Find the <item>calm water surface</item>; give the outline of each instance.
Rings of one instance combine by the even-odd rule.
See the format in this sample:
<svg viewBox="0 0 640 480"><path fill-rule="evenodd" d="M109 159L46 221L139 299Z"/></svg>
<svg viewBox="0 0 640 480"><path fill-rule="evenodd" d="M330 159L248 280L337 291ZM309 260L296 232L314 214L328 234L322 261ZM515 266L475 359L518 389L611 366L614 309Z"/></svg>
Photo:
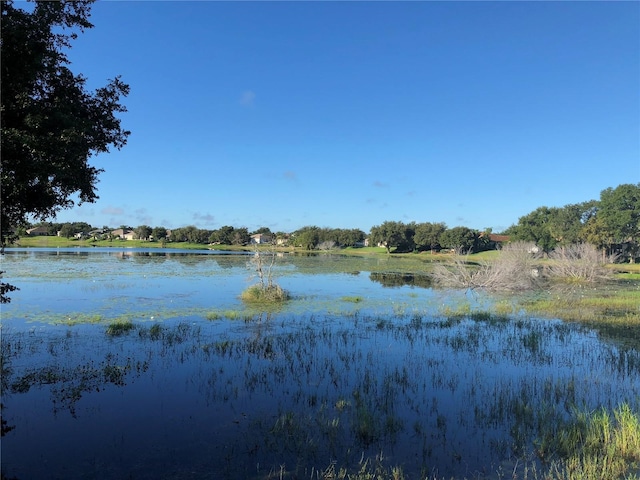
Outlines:
<svg viewBox="0 0 640 480"><path fill-rule="evenodd" d="M495 477L497 470L511 468L516 459L532 458L533 442L542 423L560 423L576 407L613 407L625 400L637 407L640 396L640 355L601 341L594 332L574 325L519 316L504 318L449 316L442 313L462 302L480 310L492 299L415 286L414 277L381 276L379 260L327 256L279 258L275 272L278 282L292 294L292 300L279 311L263 312L245 307L237 297L254 280L247 266L250 255L168 250L114 249L9 250L1 259L7 280L21 288L2 309L2 473L10 478L102 478L276 478L282 471L302 479L332 464L355 468L363 457L402 467L407 475L430 471L446 477ZM133 320L135 328L121 336L107 335L107 326L117 319Z"/></svg>

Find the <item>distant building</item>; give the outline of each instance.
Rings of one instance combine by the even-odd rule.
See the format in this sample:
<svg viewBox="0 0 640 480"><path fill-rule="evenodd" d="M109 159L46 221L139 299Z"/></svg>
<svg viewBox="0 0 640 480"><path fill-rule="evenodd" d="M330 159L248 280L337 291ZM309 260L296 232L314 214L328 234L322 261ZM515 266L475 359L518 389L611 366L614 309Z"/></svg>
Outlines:
<svg viewBox="0 0 640 480"><path fill-rule="evenodd" d="M117 237L123 240L133 240L135 236L133 231L128 229L117 229L110 232L112 236Z"/></svg>
<svg viewBox="0 0 640 480"><path fill-rule="evenodd" d="M490 241L497 243L506 243L510 241L510 236L506 235L490 234L489 237Z"/></svg>
<svg viewBox="0 0 640 480"><path fill-rule="evenodd" d="M39 226L26 230L27 235L32 236L46 236L50 235L49 231L49 227L45 226Z"/></svg>
<svg viewBox="0 0 640 480"><path fill-rule="evenodd" d="M261 234L255 234L250 236L250 243L253 244L266 244L271 243L272 239L272 235L264 233L259 233Z"/></svg>

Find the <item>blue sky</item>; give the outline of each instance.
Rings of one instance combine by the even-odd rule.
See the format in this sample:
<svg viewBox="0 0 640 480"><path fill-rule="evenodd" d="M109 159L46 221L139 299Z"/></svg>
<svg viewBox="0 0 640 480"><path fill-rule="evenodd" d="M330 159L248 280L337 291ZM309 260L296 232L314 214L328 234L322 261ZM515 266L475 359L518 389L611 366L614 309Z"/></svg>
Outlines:
<svg viewBox="0 0 640 480"><path fill-rule="evenodd" d="M88 88L95 89L117 74L132 87L122 125L132 131L127 147L92 158L92 164L105 169L98 185L99 201L59 213L57 221L85 221L94 226L142 225L215 229L224 225L289 232L306 225L368 230L386 220L444 222L448 225L502 231L539 206L559 206L598 198L602 189L640 181L640 2L155 2L99 2L92 7L94 28L79 36L69 54L73 70L88 77Z"/></svg>

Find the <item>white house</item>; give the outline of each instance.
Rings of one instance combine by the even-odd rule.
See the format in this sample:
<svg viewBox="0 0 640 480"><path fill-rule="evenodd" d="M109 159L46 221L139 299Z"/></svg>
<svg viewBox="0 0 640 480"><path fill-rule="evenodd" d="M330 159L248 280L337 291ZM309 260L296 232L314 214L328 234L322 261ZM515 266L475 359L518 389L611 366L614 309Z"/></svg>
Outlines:
<svg viewBox="0 0 640 480"><path fill-rule="evenodd" d="M254 234L250 236L250 243L253 244L266 244L271 243L272 239L272 235L264 233L260 233L258 234Z"/></svg>

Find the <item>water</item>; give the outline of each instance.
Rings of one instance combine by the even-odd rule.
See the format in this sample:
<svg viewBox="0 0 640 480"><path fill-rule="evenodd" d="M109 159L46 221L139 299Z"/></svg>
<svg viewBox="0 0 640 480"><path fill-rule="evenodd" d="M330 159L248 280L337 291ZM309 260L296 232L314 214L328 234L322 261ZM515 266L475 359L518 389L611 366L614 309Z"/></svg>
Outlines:
<svg viewBox="0 0 640 480"><path fill-rule="evenodd" d="M640 354L601 341L593 331L560 322L522 317L504 318L442 315L445 308L465 303L472 312L490 304L491 298L418 287L414 277L381 278L378 259L350 259L335 256L281 257L275 271L277 280L294 298L279 311L264 312L244 306L238 296L253 280L247 266L249 255L167 250L56 249L50 250L11 250L1 259L9 282L21 288L2 309L3 410L2 473L11 478L267 478L283 472L306 479L334 463L355 469L362 458L402 467L407 475L430 472L446 477L493 477L500 468L512 468L516 459L533 458L534 440L544 426L560 424L576 408L612 408L624 400L638 407ZM106 335L107 325L117 319L132 320L136 328L121 336Z"/></svg>

